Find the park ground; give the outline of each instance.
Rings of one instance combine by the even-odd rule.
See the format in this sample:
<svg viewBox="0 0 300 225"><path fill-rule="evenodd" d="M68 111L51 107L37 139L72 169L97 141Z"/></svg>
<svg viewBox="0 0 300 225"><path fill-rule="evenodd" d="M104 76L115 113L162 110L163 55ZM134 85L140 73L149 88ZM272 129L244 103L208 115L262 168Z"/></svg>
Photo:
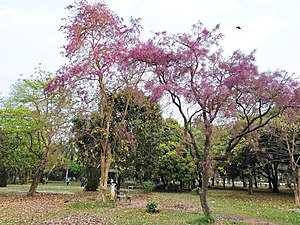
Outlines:
<svg viewBox="0 0 300 225"><path fill-rule="evenodd" d="M164 225L207 224L205 219L202 215L201 208L199 204L199 196L194 193L188 192L181 193L155 192L149 194L145 194L139 189L129 189L133 201L127 202L123 199L114 203L99 203L95 201L97 194L96 192L84 192L79 183L73 183L68 186L60 181L39 186L37 194L33 197L27 196L26 192L29 188L29 185L9 185L5 188L0 188L0 225L13 224L35 224L52 225L56 224L73 225L94 224L121 225L125 224L134 225L140 225L144 224L151 225L157 224ZM217 188L209 190L209 201L213 214L214 224L237 224L242 225L251 224L274 225L300 225L300 214L295 208L291 191L282 189L281 193L273 193L265 189L260 189L256 191L254 196L249 196L246 190L240 189L225 189ZM154 202L158 203L159 213L148 213L145 206L150 202Z"/></svg>

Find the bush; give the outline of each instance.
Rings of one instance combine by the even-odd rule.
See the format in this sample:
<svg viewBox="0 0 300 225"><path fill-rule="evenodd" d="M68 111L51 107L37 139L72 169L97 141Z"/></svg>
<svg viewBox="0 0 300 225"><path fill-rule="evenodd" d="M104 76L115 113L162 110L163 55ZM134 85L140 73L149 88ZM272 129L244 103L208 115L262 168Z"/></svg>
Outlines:
<svg viewBox="0 0 300 225"><path fill-rule="evenodd" d="M147 210L147 212L152 213L159 212L158 207L158 203L154 202L148 202L146 206Z"/></svg>
<svg viewBox="0 0 300 225"><path fill-rule="evenodd" d="M146 193L151 193L154 189L155 188L155 184L151 181L146 181L142 183L142 188L144 191L144 193L148 194Z"/></svg>

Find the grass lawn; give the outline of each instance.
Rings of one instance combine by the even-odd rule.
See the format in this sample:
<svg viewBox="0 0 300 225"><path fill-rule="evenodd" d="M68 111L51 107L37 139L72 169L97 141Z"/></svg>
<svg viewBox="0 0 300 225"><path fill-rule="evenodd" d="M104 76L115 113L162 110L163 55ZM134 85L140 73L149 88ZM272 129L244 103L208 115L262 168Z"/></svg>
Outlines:
<svg viewBox="0 0 300 225"><path fill-rule="evenodd" d="M5 188L0 188L0 224L93 224L115 224L119 225L128 224L132 225L153 224L169 225L204 224L205 219L202 214L198 195L190 193L174 193L156 192L147 195L142 193L139 189L130 190L130 194L133 196L131 203L123 201L115 203L99 203L95 201L97 193L89 192L83 192L79 183L72 183L68 186L61 182L56 182L45 185L39 185L37 194L33 197L29 197L25 194L29 189L29 185L9 185ZM265 190L256 191L255 196L249 196L245 190L233 190L213 189L209 191L209 202L215 220L214 224L238 224L243 225L247 224L292 225L300 225L300 213L291 212L290 210L294 208L293 199L293 195L289 192L283 192L279 194L275 194ZM146 204L149 202L157 202L159 206L159 213L146 213Z"/></svg>

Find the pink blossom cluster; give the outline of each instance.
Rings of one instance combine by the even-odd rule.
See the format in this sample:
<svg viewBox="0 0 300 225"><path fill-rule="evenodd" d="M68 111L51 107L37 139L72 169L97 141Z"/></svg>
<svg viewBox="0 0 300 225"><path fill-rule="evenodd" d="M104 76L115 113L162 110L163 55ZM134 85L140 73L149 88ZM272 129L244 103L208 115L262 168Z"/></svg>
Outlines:
<svg viewBox="0 0 300 225"><path fill-rule="evenodd" d="M260 72L255 63L255 51L246 54L238 50L234 52L230 57L225 57L222 50L219 46L219 41L223 38L222 34L218 33L219 25L210 31L201 24L201 23L194 25L191 34L181 34L169 35L165 32L155 33L153 38L144 43L139 43L130 53L131 57L147 66L147 71L151 71L151 75L146 83L145 87L152 92L152 100L157 101L163 97L165 93L184 99L185 102L198 105L195 109L202 113L211 122L215 120L217 116L226 117L236 117L243 113L254 114L263 113L273 107L283 110L294 105L299 105L298 94L298 83L287 77L285 71L276 71Z"/></svg>
<svg viewBox="0 0 300 225"><path fill-rule="evenodd" d="M59 87L74 88L74 83L86 80L97 80L102 88L110 88L116 80L116 77L121 80L127 68L124 64L128 64L127 59L127 52L136 41L139 35L139 31L141 27L138 20L130 19L130 25L125 25L123 19L118 16L109 9L106 4L101 2L93 4L88 3L88 1L84 0L67 7L72 15L65 19L66 24L60 28L65 35L68 42L63 48L62 54L70 60L60 71L56 78L49 83L47 90L53 90Z"/></svg>

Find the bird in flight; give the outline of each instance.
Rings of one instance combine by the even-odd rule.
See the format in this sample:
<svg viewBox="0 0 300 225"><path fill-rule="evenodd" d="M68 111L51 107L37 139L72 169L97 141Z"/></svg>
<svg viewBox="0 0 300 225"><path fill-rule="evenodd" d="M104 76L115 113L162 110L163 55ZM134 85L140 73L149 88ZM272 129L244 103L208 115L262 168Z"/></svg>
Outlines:
<svg viewBox="0 0 300 225"><path fill-rule="evenodd" d="M241 29L241 27L239 26L237 26L236 29Z"/></svg>

